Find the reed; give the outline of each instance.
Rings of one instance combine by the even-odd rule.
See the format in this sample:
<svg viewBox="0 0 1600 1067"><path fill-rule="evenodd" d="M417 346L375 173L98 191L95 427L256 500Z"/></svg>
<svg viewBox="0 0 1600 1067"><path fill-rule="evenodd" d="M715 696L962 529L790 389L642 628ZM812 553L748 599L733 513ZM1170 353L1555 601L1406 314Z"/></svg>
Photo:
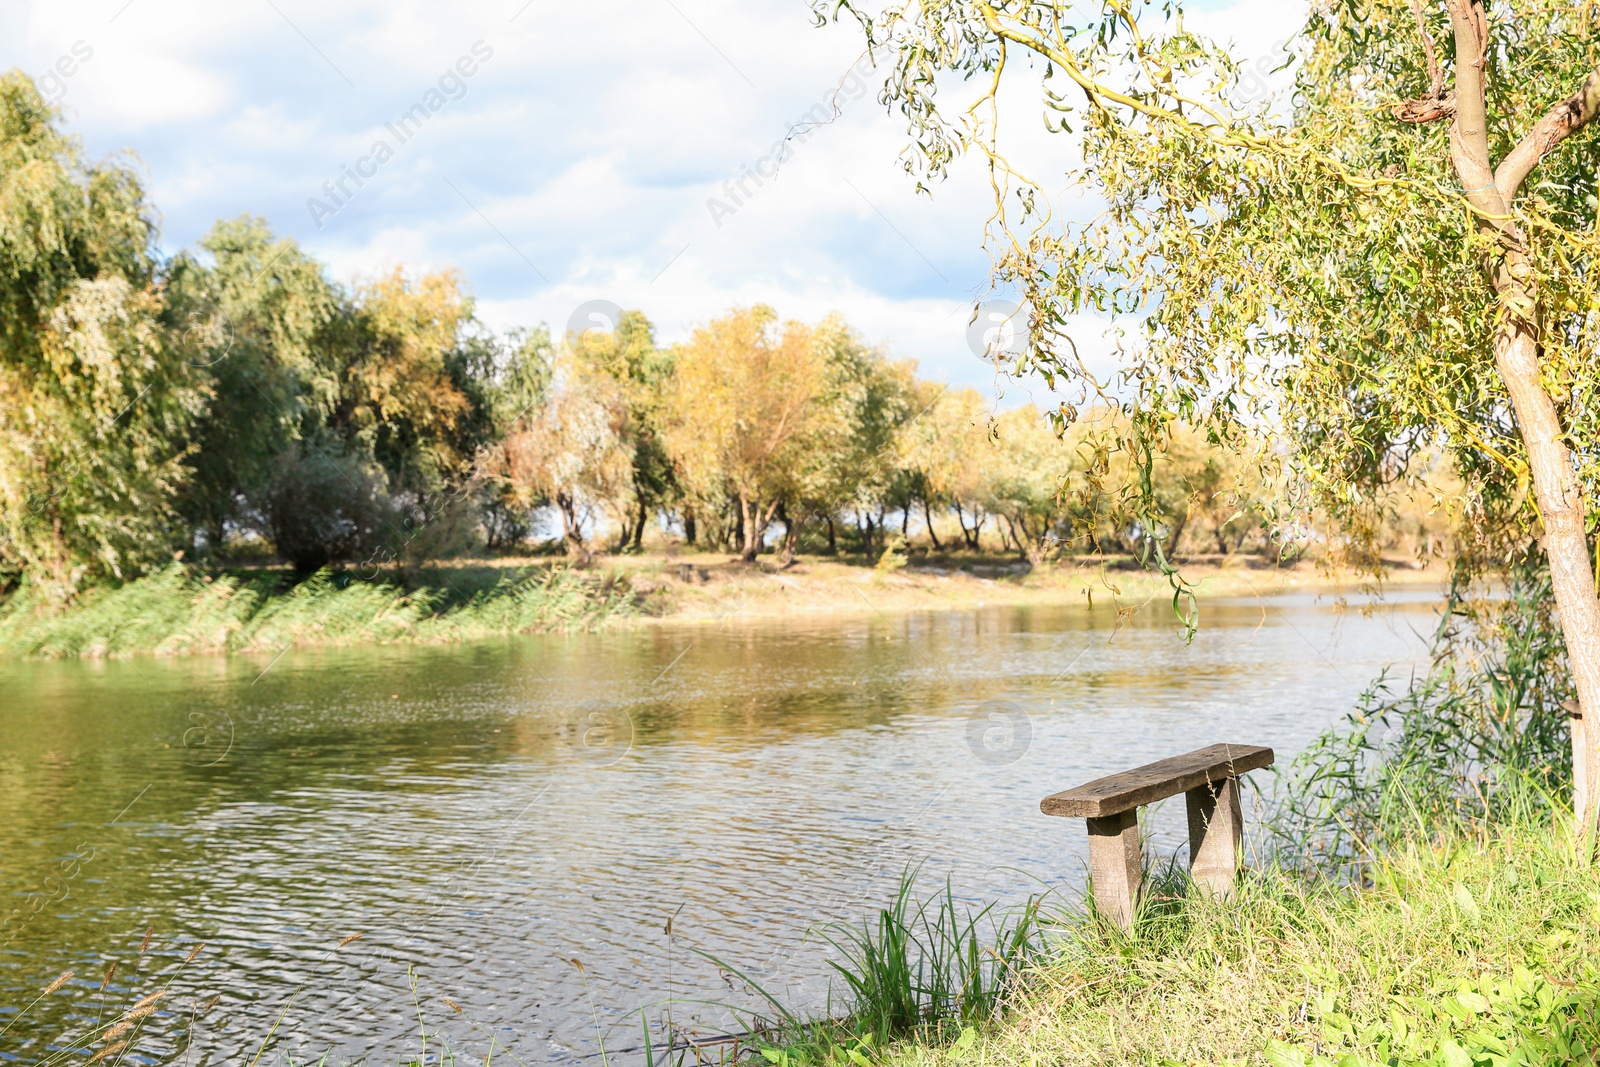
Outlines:
<svg viewBox="0 0 1600 1067"><path fill-rule="evenodd" d="M716 957L706 957L740 979L768 1003L770 1010L748 1019L749 1036L737 1061L753 1058L783 1067L805 1067L812 1064L862 1064L898 1042L971 1041L977 1029L995 1024L1042 945L1039 900L1005 910L991 903L975 910L957 902L948 879L942 892L921 900L916 893L917 869L906 869L889 904L859 923L827 923L816 934L839 955L829 963L844 983L844 995L837 1015L830 1004L818 1018L807 1018L778 1001L749 976ZM656 1050L650 1049L650 1061L657 1062Z"/></svg>
<svg viewBox="0 0 1600 1067"><path fill-rule="evenodd" d="M112 657L139 654L168 655L207 652L278 651L288 646L410 642L448 642L505 634L589 628L638 611L628 581L611 575L596 576L560 567L507 578L468 593L446 583L408 591L390 583L322 572L291 585L280 574L213 576L176 563L164 570L117 587L91 590L65 608L33 596L25 586L0 606L0 655L42 658Z"/></svg>
<svg viewBox="0 0 1600 1067"><path fill-rule="evenodd" d="M920 1032L984 1025L997 1018L1008 993L1039 946L1036 900L1012 911L998 911L992 903L974 913L957 905L949 882L933 900L915 900L915 871L904 873L896 897L871 920L858 925L836 924L824 928L822 937L844 957L830 963L846 984L851 1007L848 1028L852 1035L869 1036L876 1044Z"/></svg>
<svg viewBox="0 0 1600 1067"><path fill-rule="evenodd" d="M1361 877L1361 868L1374 854L1403 845L1437 825L1506 819L1526 821L1525 806L1562 807L1571 785L1569 720L1561 705L1573 692L1546 573L1526 562L1512 569L1505 587L1488 595L1459 583L1453 586L1436 633L1428 670L1399 687L1386 675L1376 680L1346 718L1307 747L1285 774L1269 804L1270 851L1283 863L1316 869L1332 877Z"/></svg>

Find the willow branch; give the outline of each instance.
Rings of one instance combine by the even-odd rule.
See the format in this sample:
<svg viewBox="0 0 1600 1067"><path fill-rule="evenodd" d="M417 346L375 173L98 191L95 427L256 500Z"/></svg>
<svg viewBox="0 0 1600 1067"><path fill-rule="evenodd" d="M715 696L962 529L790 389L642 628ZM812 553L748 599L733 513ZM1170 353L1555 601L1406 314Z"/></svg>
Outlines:
<svg viewBox="0 0 1600 1067"><path fill-rule="evenodd" d="M1423 44L1429 76L1429 87L1425 96L1402 102L1393 109L1393 114L1401 121L1416 124L1445 120L1453 117L1455 109L1454 93L1445 90L1442 69L1438 61L1435 45L1427 27L1421 0L1410 0L1417 29Z"/></svg>
<svg viewBox="0 0 1600 1067"><path fill-rule="evenodd" d="M1483 212L1503 215L1505 205L1500 201L1489 159L1486 94L1486 60L1488 37L1487 22L1481 0L1445 0L1453 25L1455 48L1455 116L1452 132L1452 154L1457 175L1465 187L1468 199Z"/></svg>
<svg viewBox="0 0 1600 1067"><path fill-rule="evenodd" d="M1551 108L1503 160L1495 171L1494 179L1502 197L1508 202L1514 198L1521 184L1544 157L1568 137L1593 121L1600 112L1600 67L1589 73L1577 91Z"/></svg>

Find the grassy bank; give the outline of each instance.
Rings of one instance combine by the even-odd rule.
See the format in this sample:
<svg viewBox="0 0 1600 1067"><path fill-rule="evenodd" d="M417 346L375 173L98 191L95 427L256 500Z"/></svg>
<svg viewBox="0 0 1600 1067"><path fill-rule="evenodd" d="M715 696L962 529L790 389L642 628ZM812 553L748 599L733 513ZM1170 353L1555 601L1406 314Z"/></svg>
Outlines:
<svg viewBox="0 0 1600 1067"><path fill-rule="evenodd" d="M476 589L448 579L410 592L391 582L348 580L323 573L293 584L285 573L211 576L179 565L114 589L92 590L65 610L34 602L24 591L0 607L0 655L50 658L277 650L293 645L329 645L396 642L447 642L494 635L589 627L638 610L627 584L609 576L554 569L500 577Z"/></svg>
<svg viewBox="0 0 1600 1067"><path fill-rule="evenodd" d="M1341 884L1278 870L1245 876L1236 899L1222 904L1190 896L1178 876L1160 882L1134 932L1125 936L1085 916L1059 916L1042 956L1018 973L1001 1020L973 1026L947 1005L910 1028L912 1037L884 1043L870 1003L862 1021L770 1045L763 1058L785 1066L859 1063L851 1049L875 1062L914 1067L979 1064L1243 1064L1332 1067L1593 1063L1600 1054L1600 872L1577 858L1565 830L1516 824L1407 844L1370 864L1363 885Z"/></svg>
<svg viewBox="0 0 1600 1067"><path fill-rule="evenodd" d="M1072 603L1133 609L1172 598L1166 579L1115 560L1062 561L1036 570L1005 556L925 557L890 569L864 559L804 556L789 568L745 564L721 554L614 557L584 572L544 558L443 561L401 580L328 572L297 583L287 570L267 568L210 573L179 565L115 588L91 589L66 608L34 601L24 589L0 605L0 655L51 658L278 650L288 646L401 642L444 642L506 634L589 628L626 619L700 621L824 614L875 614L1029 604ZM1363 578L1325 574L1310 563L1278 568L1256 560L1195 562L1184 569L1202 597L1270 596L1295 591L1356 592ZM1439 572L1396 568L1386 578L1387 585L1441 586Z"/></svg>

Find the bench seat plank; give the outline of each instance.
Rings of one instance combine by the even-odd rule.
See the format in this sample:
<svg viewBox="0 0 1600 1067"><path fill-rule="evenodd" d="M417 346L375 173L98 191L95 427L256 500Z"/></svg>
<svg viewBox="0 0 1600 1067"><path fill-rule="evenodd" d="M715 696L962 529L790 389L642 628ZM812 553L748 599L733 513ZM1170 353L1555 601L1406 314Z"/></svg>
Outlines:
<svg viewBox="0 0 1600 1067"><path fill-rule="evenodd" d="M1252 745L1217 744L1104 777L1045 798L1039 806L1044 815L1097 818L1119 814L1167 797L1271 765L1275 761L1272 748Z"/></svg>

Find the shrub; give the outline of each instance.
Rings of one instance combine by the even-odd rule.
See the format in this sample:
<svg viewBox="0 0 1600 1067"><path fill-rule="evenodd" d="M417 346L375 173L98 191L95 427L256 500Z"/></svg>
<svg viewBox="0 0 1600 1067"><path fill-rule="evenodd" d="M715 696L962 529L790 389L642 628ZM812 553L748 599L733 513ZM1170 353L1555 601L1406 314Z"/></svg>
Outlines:
<svg viewBox="0 0 1600 1067"><path fill-rule="evenodd" d="M331 564L378 553L396 538L400 529L380 471L353 454L335 439L325 438L300 441L281 457L279 469L265 492L259 508L263 525L279 554L304 575Z"/></svg>

